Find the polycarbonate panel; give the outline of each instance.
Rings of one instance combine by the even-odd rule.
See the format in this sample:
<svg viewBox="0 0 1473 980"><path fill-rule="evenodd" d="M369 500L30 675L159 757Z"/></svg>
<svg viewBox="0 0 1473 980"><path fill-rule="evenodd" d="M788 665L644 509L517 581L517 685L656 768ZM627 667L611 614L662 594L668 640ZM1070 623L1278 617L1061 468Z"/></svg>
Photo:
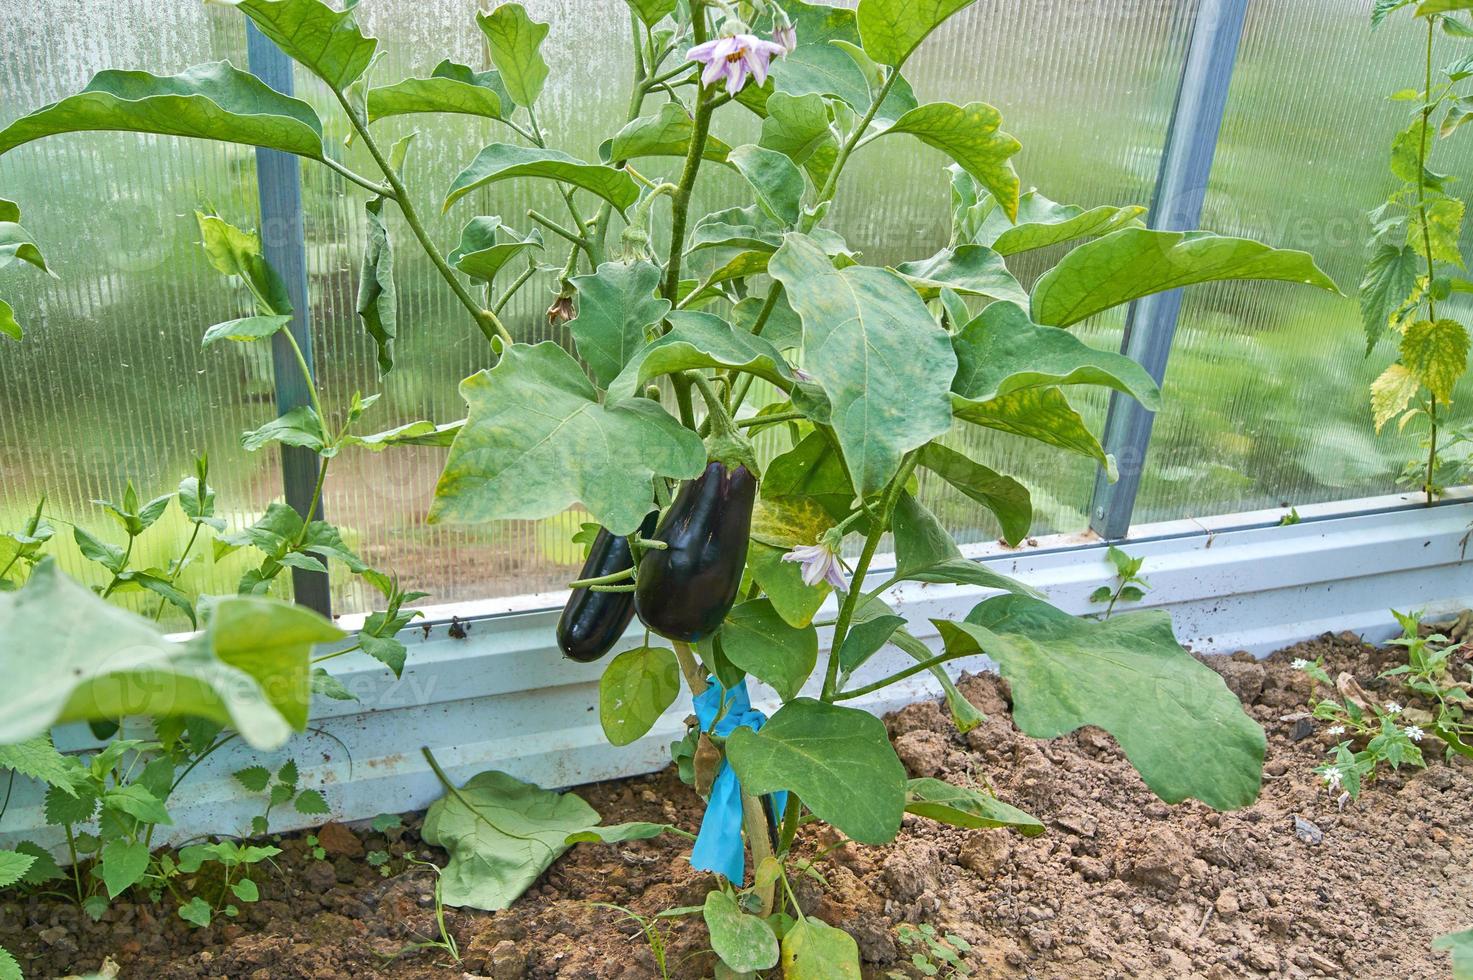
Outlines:
<svg viewBox="0 0 1473 980"><path fill-rule="evenodd" d="M207 201L236 224L257 224L251 151L162 138L108 135L57 137L0 158L0 193L18 198L65 281L54 286L7 271L3 283L33 327L24 345L0 345L0 430L9 446L0 512L10 525L44 489L58 518L93 517L89 498L119 492L128 473L154 493L173 485L195 448L209 448L223 502L239 524L280 494L275 454L247 455L237 448L236 433L271 416L269 362L243 347L198 353L201 330L243 307L199 256L191 210ZM1148 203L1195 4L1163 0L1126 4L983 0L939 30L907 72L921 98L992 102L1025 146L1016 163L1023 181L1057 200L1086 205ZM398 367L383 383L354 309L367 194L308 161L303 168L314 343L330 415L357 391L386 393L364 424L378 429L421 418L448 421L464 414L456 383L492 360L484 340L414 242L393 205L385 209L396 250L400 332ZM365 558L440 602L557 588L568 577L566 538L576 519L440 529L423 523L445 451L409 448L377 455L349 451L330 465L325 509ZM20 0L0 0L0 40L6 51L0 121L78 89L101 66L127 66L169 71L224 56L244 65L243 22L235 12L184 0L50 4L45 25L34 26ZM630 70L623 39L627 13L622 0L525 0L530 15L553 26L544 50L554 69L538 110L551 144L588 159L624 119ZM950 224L946 158L914 141L894 136L861 151L851 165L834 222L869 263L926 257L945 245ZM562 200L549 188L527 180L480 190L441 215L439 202L452 177L485 143L517 139L498 123L461 116L412 116L376 124L384 145L416 131L405 174L431 237L448 250L470 216L494 215L525 232L529 207L569 222ZM443 56L478 67L488 64L466 0L367 0L357 8L364 28L382 39L373 79L380 84L428 73ZM1082 528L1092 472L1089 461L975 429L958 443L971 454L1033 485L1041 530ZM548 330L543 314L555 276L545 273L514 299L502 315L518 340L568 339ZM923 497L965 541L995 537L996 525L971 502L927 478ZM296 92L319 109L329 140L340 146L348 130L329 92L299 69ZM719 114L715 131L733 143L752 139L755 121L734 106ZM718 175L692 213L745 200L738 181ZM192 585L231 589L239 568L203 566ZM1091 343L1116 348L1122 319L1116 316L1084 329ZM352 583L337 581L336 609L361 610L372 601ZM1097 428L1105 401L1080 390L1074 400ZM374 173L364 148L353 145L342 157L359 172ZM675 172L673 160L641 168L652 178ZM1055 255L1042 255L1023 268L1029 282ZM562 261L561 241L548 233L547 262Z"/></svg>
<svg viewBox="0 0 1473 980"><path fill-rule="evenodd" d="M1341 298L1308 288L1257 282L1199 286L1188 291L1166 378L1166 409L1158 418L1134 521L1141 522L1310 503L1392 492L1402 464L1420 453L1413 439L1373 432L1367 385L1395 358L1394 344L1386 340L1367 360L1355 293L1361 278L1369 227L1365 213L1380 204L1397 184L1387 171L1390 141L1412 111L1410 103L1388 101L1391 92L1422 86L1424 27L1404 10L1373 33L1369 25L1370 0L1258 0L1251 4L1203 216L1202 227L1308 251L1347 295ZM1465 177L1473 171L1473 140L1452 141L1433 162L1435 170ZM1458 43L1438 37L1438 66L1454 60ZM1465 323L1473 306L1460 302Z"/></svg>

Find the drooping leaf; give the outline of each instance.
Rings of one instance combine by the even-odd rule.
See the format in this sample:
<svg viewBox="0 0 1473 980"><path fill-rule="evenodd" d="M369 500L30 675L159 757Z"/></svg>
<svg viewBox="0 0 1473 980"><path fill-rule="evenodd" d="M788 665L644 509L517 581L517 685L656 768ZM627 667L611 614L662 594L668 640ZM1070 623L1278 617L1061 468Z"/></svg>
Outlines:
<svg viewBox="0 0 1473 980"><path fill-rule="evenodd" d="M582 188L608 201L622 212L639 198L638 186L627 172L608 166L587 163L560 151L501 143L494 143L483 148L472 163L455 178L444 202L445 210L472 190L498 181L525 176L549 179Z"/></svg>
<svg viewBox="0 0 1473 980"><path fill-rule="evenodd" d="M599 684L600 723L610 743L617 746L629 745L646 735L680 692L679 666L674 653L669 648L643 646L619 654L606 668Z"/></svg>
<svg viewBox="0 0 1473 980"><path fill-rule="evenodd" d="M803 177L796 164L783 153L754 144L746 144L731 150L728 156L729 161L746 180L754 192L756 201L770 217L787 227L795 226L802 212L802 199L806 185Z"/></svg>
<svg viewBox="0 0 1473 980"><path fill-rule="evenodd" d="M0 335L4 335L14 341L21 341L24 331L15 317L13 307L1 297L0 299Z"/></svg>
<svg viewBox="0 0 1473 980"><path fill-rule="evenodd" d="M322 79L335 90L343 91L369 67L377 47L377 39L363 35L355 20L351 3L340 11L319 0L222 0L246 13L260 30L292 58Z"/></svg>
<svg viewBox="0 0 1473 980"><path fill-rule="evenodd" d="M859 490L865 496L879 491L897 471L902 455L944 433L951 426L945 391L955 371L955 356L948 339L909 284L892 272L855 265L838 271L820 246L810 238L790 234L770 262L770 273L784 285L789 301L802 318L807 369L832 403L833 424Z"/></svg>
<svg viewBox="0 0 1473 980"><path fill-rule="evenodd" d="M240 440L241 447L249 452L254 452L272 443L306 447L316 451L324 448L327 438L320 420L312 406L298 406L280 417L242 434Z"/></svg>
<svg viewBox="0 0 1473 980"><path fill-rule="evenodd" d="M776 91L766 102L767 115L763 122L758 145L783 153L796 164L805 168L816 187L822 187L837 159L838 143L830 125L829 111L821 96L813 93L798 96Z"/></svg>
<svg viewBox="0 0 1473 980"><path fill-rule="evenodd" d="M567 836L598 825L600 815L577 795L549 792L497 771L479 773L459 788L451 789L428 809L421 834L426 843L445 848L451 857L440 878L442 899L446 905L495 911L506 908L528 888L547 867L567 850Z"/></svg>
<svg viewBox="0 0 1473 980"><path fill-rule="evenodd" d="M29 232L16 221L0 217L0 269L4 269L14 261L24 261L55 278L59 278L49 267L38 245ZM0 210L7 210L6 205L14 209L13 203L0 198ZM18 218L18 209L15 210Z"/></svg>
<svg viewBox="0 0 1473 980"><path fill-rule="evenodd" d="M365 328L376 344L380 375L387 375L394 367L394 346L397 336L397 292L394 278L393 253L386 226L381 215L385 198L375 197L365 203L368 231L368 242L363 255L356 308Z"/></svg>
<svg viewBox="0 0 1473 980"><path fill-rule="evenodd" d="M1473 10L1473 0L1422 0L1416 11L1416 17L1429 17L1434 15L1445 14L1466 10Z"/></svg>
<svg viewBox="0 0 1473 980"><path fill-rule="evenodd" d="M1260 279L1296 282L1338 292L1334 283L1321 271L1307 252L1274 248L1255 241L1200 232L1173 232L1133 228L1123 229L1075 248L1039 279L1032 292L1032 318L1039 324L1066 327L1102 311L1151 294L1188 285L1221 280Z"/></svg>
<svg viewBox="0 0 1473 980"><path fill-rule="evenodd" d="M571 834L565 840L570 846L577 843L600 843L611 844L634 840L652 839L666 833L670 833L688 839L693 839L694 835L674 825L645 822L630 822L621 824L599 826Z"/></svg>
<svg viewBox="0 0 1473 980"><path fill-rule="evenodd" d="M1450 403L1454 385L1467 369L1470 341L1467 329L1456 320L1443 318L1436 321L1421 320L1408 325L1400 344L1401 362L1439 401Z"/></svg>
<svg viewBox="0 0 1473 980"><path fill-rule="evenodd" d="M934 778L911 779L907 786L907 811L948 825L971 829L981 829L1010 827L1029 837L1040 835L1045 829L1042 823L1032 816L998 800L993 796L970 788L955 786Z"/></svg>
<svg viewBox="0 0 1473 980"><path fill-rule="evenodd" d="M953 396L953 408L958 419L1034 440L1091 458L1111 472L1114 468L1113 457L1108 457L1098 440L1057 387L1023 389L985 401L972 401L960 395Z"/></svg>
<svg viewBox="0 0 1473 980"><path fill-rule="evenodd" d="M201 348L207 348L222 340L228 340L234 342L251 342L269 338L289 324L292 319L291 314L273 314L241 318L213 325L206 332L202 339Z"/></svg>
<svg viewBox="0 0 1473 980"><path fill-rule="evenodd" d="M761 598L741 603L732 609L719 634L723 653L731 664L771 686L786 702L795 698L816 665L818 650L817 632L811 625L799 628L789 625L778 613L769 599Z"/></svg>
<svg viewBox="0 0 1473 980"><path fill-rule="evenodd" d="M1216 673L1190 656L1175 640L1168 615L1156 610L1115 615L1106 621L1080 620L1038 600L1020 596L1000 596L978 604L964 622L936 621L948 652L986 652L1012 686L1015 722L1027 735L1051 739L1090 723L1112 734L1148 786L1162 799L1173 804L1191 796L1219 810L1248 806L1258 796L1265 745L1265 735Z"/></svg>
<svg viewBox="0 0 1473 980"><path fill-rule="evenodd" d="M580 501L595 521L617 534L634 532L649 510L651 481L656 475L674 479L693 478L702 471L707 457L699 438L649 399L631 399L605 406L575 360L553 342L535 345L512 345L493 369L475 374L460 385L471 414L453 442L429 518L430 522L479 522L502 519L548 517Z"/></svg>
<svg viewBox="0 0 1473 980"><path fill-rule="evenodd" d="M608 142L606 152L600 152L604 162L609 163L654 156L685 157L694 133L694 121L688 111L678 102L665 102L653 116L640 116L627 124ZM703 152L704 159L718 163L725 163L731 147L717 137L708 136Z"/></svg>
<svg viewBox="0 0 1473 980"><path fill-rule="evenodd" d="M779 957L778 939L765 919L743 912L732 895L717 888L707 893L703 909L703 917L708 929L712 948L723 963L732 971L739 974L769 969L777 965Z"/></svg>
<svg viewBox="0 0 1473 980"><path fill-rule="evenodd" d="M952 387L953 392L971 401L985 401L1022 390L1060 385L1101 385L1135 397L1150 411L1159 411L1161 403L1159 389L1154 380L1137 362L1119 353L1094 349L1064 329L1034 325L1022 307L1009 302L992 303L953 338L959 366Z"/></svg>
<svg viewBox="0 0 1473 980"><path fill-rule="evenodd" d="M662 277L660 269L645 260L633 263L607 262L599 266L596 274L574 277L572 282L578 293L578 315L568 326L576 343L579 355L587 363L599 385L608 386L648 343L647 333L672 309L669 300L654 296Z"/></svg>
<svg viewBox="0 0 1473 980"><path fill-rule="evenodd" d="M962 106L940 102L922 105L907 112L886 129L884 133L908 133L948 155L991 193L1009 219L1016 219L1019 203L1019 181L1010 159L1021 150L1021 144L1009 134L1000 130L1002 120L999 110L985 103L975 102Z"/></svg>
<svg viewBox="0 0 1473 980"><path fill-rule="evenodd" d="M1404 410L1420 389L1421 383L1419 377L1398 362L1389 366L1371 385L1371 405L1374 424L1377 432Z"/></svg>
<svg viewBox="0 0 1473 980"><path fill-rule="evenodd" d="M995 300L1026 304L1028 295L1008 269L1001 255L982 245L961 245L954 248L946 248L927 259L902 263L893 269L911 284L925 300L935 299L943 289L950 289L960 294L986 297Z"/></svg>
<svg viewBox="0 0 1473 980"><path fill-rule="evenodd" d="M258 314L266 316L290 315L293 311L285 283L277 272L265 259L260 238L256 232L240 229L217 215L196 211L196 218L201 234L201 243L211 267L223 275L241 277L254 299Z"/></svg>
<svg viewBox="0 0 1473 980"><path fill-rule="evenodd" d="M375 452L402 445L435 446L446 447L450 445L463 426L463 421L438 425L432 422L422 420L405 424L386 431L365 436L354 436L350 434L345 440L345 444L359 446Z"/></svg>
<svg viewBox="0 0 1473 980"><path fill-rule="evenodd" d="M712 314L677 310L667 316L672 329L637 352L607 387L610 402L633 397L651 380L665 374L689 369L724 368L749 372L784 389L791 388L796 380L791 368L776 349L762 337L735 330L727 322Z"/></svg>
<svg viewBox="0 0 1473 980"><path fill-rule="evenodd" d="M1430 244L1432 256L1436 261L1449 263L1463 268L1460 246L1461 228L1465 211L1465 202L1454 198L1441 198L1427 205L1425 223L1419 209L1413 209L1408 224L1407 243L1414 248L1421 249Z"/></svg>
<svg viewBox="0 0 1473 980"><path fill-rule="evenodd" d="M476 20L488 42L492 59L501 74L502 81L511 97L518 104L530 107L537 101L547 77L549 69L540 52L540 48L550 29L549 24L533 21L520 3L502 3L489 13L477 13Z"/></svg>
<svg viewBox="0 0 1473 980"><path fill-rule="evenodd" d="M652 27L665 17L675 12L679 0L625 0L628 5L646 26Z"/></svg>
<svg viewBox="0 0 1473 980"><path fill-rule="evenodd" d="M981 223L974 240L1005 256L1071 241L1078 238L1101 236L1126 227L1138 226L1140 217L1146 209L1140 206L1113 207L1103 206L1088 209L1056 203L1034 189L1020 195L1016 223L1010 222L1003 213L994 208Z"/></svg>
<svg viewBox="0 0 1473 980"><path fill-rule="evenodd" d="M859 949L855 940L843 930L830 926L815 917L810 916L799 920L785 933L781 945L782 977L786 980L860 980L861 976Z"/></svg>
<svg viewBox="0 0 1473 980"><path fill-rule="evenodd" d="M427 78L407 78L391 85L369 88L366 98L366 109L369 122L389 117L414 113L454 113L501 119L510 114L514 104L497 71L477 72L468 67L446 59L439 63Z"/></svg>
<svg viewBox="0 0 1473 980"><path fill-rule="evenodd" d="M904 806L905 772L889 741L883 722L866 712L800 697L785 704L759 732L739 727L727 740L728 759L746 791L758 796L781 790L795 791L814 814L860 843L878 844L890 841L898 831Z"/></svg>
<svg viewBox="0 0 1473 980"><path fill-rule="evenodd" d="M846 635L839 653L841 670L846 674L852 673L883 647L906 622L905 618L892 614L882 614L877 616L854 623Z"/></svg>
<svg viewBox="0 0 1473 980"><path fill-rule="evenodd" d="M542 249L543 243L535 233L523 239L501 224L500 218L493 216L474 217L464 226L459 244L447 257L447 262L463 273L486 282L494 281L497 274L513 259L532 249ZM506 239L497 233L503 229L507 234Z"/></svg>
<svg viewBox="0 0 1473 980"><path fill-rule="evenodd" d="M24 589L0 595L0 659L19 693L0 720L0 742L24 741L60 722L141 715L202 717L235 727L250 746L265 750L277 749L306 718L297 679L306 677L311 646L341 638L342 633L309 610L263 599L224 599L215 604L210 627L204 635L186 643L171 642L150 622L109 604L61 574L49 558L37 565Z"/></svg>
<svg viewBox="0 0 1473 980"><path fill-rule="evenodd" d="M1004 540L1010 545L1015 545L1027 536L1032 522L1031 498L1027 488L1012 478L999 473L954 450L937 443L930 443L920 451L920 465L933 472L968 497L987 508L998 518Z"/></svg>
<svg viewBox="0 0 1473 980"><path fill-rule="evenodd" d="M858 9L858 25L865 51L878 62L897 67L902 65L927 36L949 17L971 4L975 0L861 0Z"/></svg>
<svg viewBox="0 0 1473 980"><path fill-rule="evenodd" d="M322 125L314 110L306 103L276 92L253 75L237 70L226 61L197 65L173 76L157 76L146 72L106 70L98 73L80 93L47 105L19 119L0 132L0 155L31 140L67 132L106 130L150 133L225 141L273 148L315 159L323 156Z"/></svg>

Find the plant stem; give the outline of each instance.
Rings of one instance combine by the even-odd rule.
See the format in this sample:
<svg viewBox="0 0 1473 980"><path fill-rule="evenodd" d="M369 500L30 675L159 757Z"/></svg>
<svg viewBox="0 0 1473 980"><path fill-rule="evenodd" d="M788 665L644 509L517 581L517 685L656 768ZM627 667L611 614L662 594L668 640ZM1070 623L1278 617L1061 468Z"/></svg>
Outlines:
<svg viewBox="0 0 1473 980"><path fill-rule="evenodd" d="M789 791L779 834L778 854L784 856L789 852L797 831L801 812L801 803L797 794L793 791Z"/></svg>
<svg viewBox="0 0 1473 980"><path fill-rule="evenodd" d="M585 237L575 233L534 209L529 209L527 214L530 219L580 248L586 248L587 242Z"/></svg>
<svg viewBox="0 0 1473 980"><path fill-rule="evenodd" d="M815 202L814 208L805 217L802 223L802 231L810 232L817 222L817 215L824 204L832 200L837 189L839 178L851 154L861 141L882 104L901 75L898 65L891 71L863 117L844 144Z"/></svg>
<svg viewBox="0 0 1473 980"><path fill-rule="evenodd" d="M498 336L509 346L515 341L495 313L482 307L461 282L431 239L424 227L401 180L371 135L366 122L359 118L341 91L334 89L334 94L350 122L388 181L392 194L382 195L394 199L412 232L431 261L465 308L470 312L478 328L488 341Z"/></svg>
<svg viewBox="0 0 1473 980"><path fill-rule="evenodd" d="M296 338L289 329L284 329L279 332L287 340L308 390L311 403L326 437L327 418L318 394L315 379Z"/></svg>
<svg viewBox="0 0 1473 980"><path fill-rule="evenodd" d="M536 265L529 265L508 287L496 301L492 308L492 312L498 314L520 288L536 274L537 270Z"/></svg>
<svg viewBox="0 0 1473 980"><path fill-rule="evenodd" d="M577 580L569 583L568 588L573 589L590 587L596 585L602 585L618 583L633 578L634 574L633 567L620 571L601 576Z"/></svg>
<svg viewBox="0 0 1473 980"><path fill-rule="evenodd" d="M674 640L673 645L679 665L689 687L693 697L703 694L709 687L705 676L688 644Z"/></svg>
<svg viewBox="0 0 1473 980"><path fill-rule="evenodd" d="M791 421L802 420L807 417L801 412L790 412L764 416L760 416L736 421L735 425L739 428L757 427Z"/></svg>
<svg viewBox="0 0 1473 980"><path fill-rule="evenodd" d="M1425 175L1429 152L1430 118L1434 108L1431 99L1435 27L1436 17L1429 17L1427 25L1425 68L1422 118L1419 151L1417 181L1418 209L1421 222L1424 255L1428 280L1427 297L1429 321L1437 321L1436 306L1432 293L1432 283L1435 276L1435 260L1431 242L1426 198ZM1430 398L1429 418L1430 434L1425 486L1426 505L1430 507L1434 502L1435 475L1437 458L1438 424L1436 409L1437 397L1434 391Z"/></svg>
<svg viewBox="0 0 1473 980"><path fill-rule="evenodd" d="M201 523L196 522L191 535L180 557L175 564L174 568L167 580L170 585L174 584L182 570L184 561L188 558L200 534ZM161 599L153 617L155 622L159 622L167 604L167 599ZM1 579L4 574L0 574Z"/></svg>
<svg viewBox="0 0 1473 980"><path fill-rule="evenodd" d="M71 823L66 823L65 829L71 868L76 888L77 899L79 906L84 900L83 889L78 861L75 837Z"/></svg>
<svg viewBox="0 0 1473 980"><path fill-rule="evenodd" d="M835 693L830 700L835 701L850 700L882 689L890 685L920 672L929 670L948 661L971 655L959 653L955 654L943 653L914 664L885 678L859 688Z"/></svg>
<svg viewBox="0 0 1473 980"><path fill-rule="evenodd" d="M901 492L918 462L918 454L910 453L903 460L899 470L886 489L882 498L877 521L873 519L859 559L854 568L849 589L841 605L829 654L821 699L827 703L835 700L839 663L837 653L848 633L861 592L860 588L882 537L889 525L889 519Z"/></svg>
<svg viewBox="0 0 1473 980"><path fill-rule="evenodd" d="M765 859L773 857L768 820L762 801L746 792L742 792L743 819L755 874L757 869ZM772 912L775 886L774 880L757 889L756 894L760 903L759 916L766 917Z"/></svg>
<svg viewBox="0 0 1473 980"><path fill-rule="evenodd" d="M672 221L669 256L666 265L666 277L663 290L664 297L674 304L678 296L684 241L689 208L694 185L703 157L714 107L710 96L713 89L707 85L698 87L692 134L681 177L678 183L672 206ZM704 0L690 0L693 38L697 45L706 41L705 5Z"/></svg>
<svg viewBox="0 0 1473 980"><path fill-rule="evenodd" d="M358 174L342 164L328 157L323 157L322 162L340 175L379 196L392 197L394 192L392 188L375 182Z"/></svg>

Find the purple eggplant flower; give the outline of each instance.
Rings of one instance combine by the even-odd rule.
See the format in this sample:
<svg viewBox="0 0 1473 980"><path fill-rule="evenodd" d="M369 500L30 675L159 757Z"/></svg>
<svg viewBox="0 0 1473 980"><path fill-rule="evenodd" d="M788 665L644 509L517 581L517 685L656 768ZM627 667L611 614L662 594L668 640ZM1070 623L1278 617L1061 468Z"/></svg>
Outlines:
<svg viewBox="0 0 1473 980"><path fill-rule="evenodd" d="M701 80L703 85L712 85L725 78L727 95L735 96L745 85L749 76L755 79L759 86L766 82L769 63L773 57L786 57L787 49L781 44L763 40L751 34L739 33L713 39L690 49L687 53L687 60L700 62L705 65Z"/></svg>
<svg viewBox="0 0 1473 980"><path fill-rule="evenodd" d="M848 590L848 583L844 575L838 554L829 547L827 542L822 540L816 545L798 546L782 556L782 561L800 563L803 581L809 586L815 586L821 581L825 581L835 588L842 590Z"/></svg>
<svg viewBox="0 0 1473 980"><path fill-rule="evenodd" d="M780 45L789 55L797 48L797 37L795 27L790 23L783 26L778 26L773 33L773 42Z"/></svg>

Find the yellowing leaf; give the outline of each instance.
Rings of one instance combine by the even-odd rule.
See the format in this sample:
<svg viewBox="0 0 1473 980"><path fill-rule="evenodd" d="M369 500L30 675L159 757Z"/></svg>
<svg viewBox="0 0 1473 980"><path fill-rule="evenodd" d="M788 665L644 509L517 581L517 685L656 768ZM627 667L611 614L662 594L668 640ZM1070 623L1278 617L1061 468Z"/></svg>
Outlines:
<svg viewBox="0 0 1473 980"><path fill-rule="evenodd" d="M1464 265L1459 248L1460 231L1465 211L1464 201L1452 198L1443 198L1430 203L1426 209L1426 235L1424 239L1422 214L1414 208L1408 222L1408 244L1415 249L1424 250L1429 244L1435 261L1452 263L1460 267Z"/></svg>
<svg viewBox="0 0 1473 980"><path fill-rule="evenodd" d="M1468 331L1457 321L1445 318L1434 321L1420 320L1408 326L1401 343L1401 360L1404 366L1442 402L1450 402L1454 385L1466 370L1469 347Z"/></svg>

